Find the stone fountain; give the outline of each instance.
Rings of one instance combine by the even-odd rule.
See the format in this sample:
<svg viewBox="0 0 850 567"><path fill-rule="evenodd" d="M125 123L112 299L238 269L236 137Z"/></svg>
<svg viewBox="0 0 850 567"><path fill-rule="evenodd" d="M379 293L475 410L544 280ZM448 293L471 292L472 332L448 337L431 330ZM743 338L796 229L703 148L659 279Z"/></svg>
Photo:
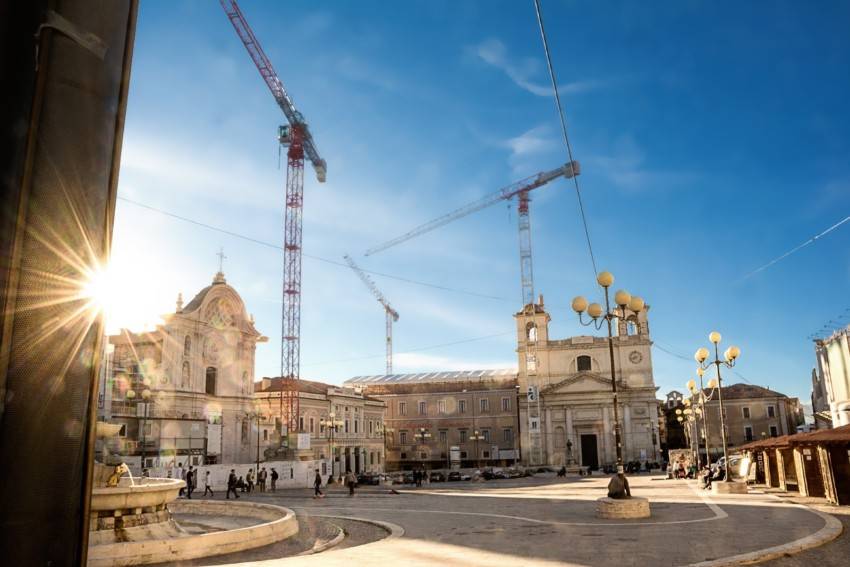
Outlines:
<svg viewBox="0 0 850 567"><path fill-rule="evenodd" d="M165 478L133 478L125 463L114 465L95 463L91 502L88 565L111 567L183 560L235 552L270 544L296 534L300 528L294 514L290 509L265 504L194 500L177 500L181 488L185 487L185 480ZM199 534L191 534L182 528L171 514L182 510L187 513L222 517L230 516L255 519L256 523L251 526ZM96 434L100 441L118 434L121 425L98 422ZM103 457L104 462L116 462L106 452L104 442Z"/></svg>

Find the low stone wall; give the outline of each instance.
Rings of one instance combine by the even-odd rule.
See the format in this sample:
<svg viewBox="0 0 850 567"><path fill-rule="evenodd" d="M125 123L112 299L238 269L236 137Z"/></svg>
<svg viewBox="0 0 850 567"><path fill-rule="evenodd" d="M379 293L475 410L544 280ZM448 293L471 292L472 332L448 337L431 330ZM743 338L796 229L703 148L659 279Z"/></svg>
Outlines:
<svg viewBox="0 0 850 567"><path fill-rule="evenodd" d="M238 529L172 538L98 545L89 548L88 567L113 567L185 560L236 552L268 545L295 535L299 529L294 512L286 508L266 504L225 501L198 501L180 500L168 504L173 513L180 513L259 518L265 523Z"/></svg>
<svg viewBox="0 0 850 567"><path fill-rule="evenodd" d="M614 499L607 497L597 499L597 517L605 519L637 519L650 517L650 507L647 498L633 497L625 499Z"/></svg>

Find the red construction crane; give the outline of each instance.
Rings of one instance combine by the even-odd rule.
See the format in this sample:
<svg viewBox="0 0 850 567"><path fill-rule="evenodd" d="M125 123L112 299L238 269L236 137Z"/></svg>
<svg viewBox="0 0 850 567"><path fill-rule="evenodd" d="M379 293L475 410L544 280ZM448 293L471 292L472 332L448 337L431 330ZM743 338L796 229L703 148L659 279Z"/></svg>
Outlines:
<svg viewBox="0 0 850 567"><path fill-rule="evenodd" d="M354 261L349 255L344 255L344 258L350 267L357 275L384 308L386 316L386 375L392 375L392 323L399 320L399 314L391 305L374 283L368 276Z"/></svg>
<svg viewBox="0 0 850 567"><path fill-rule="evenodd" d="M278 128L278 138L281 145L288 146L287 175L285 203L284 238L284 260L281 372L284 387L281 393L281 419L288 432L298 431L299 425L299 403L297 383L300 375L300 335L303 175L305 154L311 162L320 183L326 180L326 163L319 155L307 124L290 97L235 0L220 0L221 5L276 101L286 117L288 124Z"/></svg>
<svg viewBox="0 0 850 567"><path fill-rule="evenodd" d="M530 215L529 215L530 191L540 187L560 177L570 178L581 173L578 162L572 161L559 168L533 175L503 188L498 191L426 223L398 237L365 251L366 256L382 251L494 204L518 196L518 219L523 306L534 302L534 291L531 246Z"/></svg>

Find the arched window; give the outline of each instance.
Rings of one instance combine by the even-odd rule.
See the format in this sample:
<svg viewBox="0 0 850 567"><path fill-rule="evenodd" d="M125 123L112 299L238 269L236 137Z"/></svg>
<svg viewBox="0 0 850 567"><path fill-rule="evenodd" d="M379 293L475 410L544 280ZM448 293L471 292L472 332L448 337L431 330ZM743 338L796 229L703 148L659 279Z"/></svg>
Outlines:
<svg viewBox="0 0 850 567"><path fill-rule="evenodd" d="M591 362L591 357L586 355L582 355L577 357L577 371L590 371L592 367Z"/></svg>
<svg viewBox="0 0 850 567"><path fill-rule="evenodd" d="M181 381L181 388L189 388L191 383L190 366L189 361L184 361L182 366Z"/></svg>
<svg viewBox="0 0 850 567"><path fill-rule="evenodd" d="M188 334L184 340L184 356L188 357L191 353L191 338Z"/></svg>
<svg viewBox="0 0 850 567"><path fill-rule="evenodd" d="M206 394L212 395L216 395L217 368L213 367L208 367L206 370L206 389L205 387Z"/></svg>
<svg viewBox="0 0 850 567"><path fill-rule="evenodd" d="M626 331L628 336L632 336L638 334L638 322L636 316L630 316L627 320Z"/></svg>
<svg viewBox="0 0 850 567"><path fill-rule="evenodd" d="M537 342L538 335L536 326L533 322L529 322L526 328L527 338L526 336L528 342Z"/></svg>

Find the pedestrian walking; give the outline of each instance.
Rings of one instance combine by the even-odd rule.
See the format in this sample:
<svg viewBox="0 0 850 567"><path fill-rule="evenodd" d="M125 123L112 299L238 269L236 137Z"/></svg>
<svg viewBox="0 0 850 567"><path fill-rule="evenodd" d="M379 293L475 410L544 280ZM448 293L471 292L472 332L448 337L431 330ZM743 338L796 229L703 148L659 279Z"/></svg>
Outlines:
<svg viewBox="0 0 850 567"><path fill-rule="evenodd" d="M276 483L279 477L278 473L277 472L273 467L271 470L271 490L272 492L276 491Z"/></svg>
<svg viewBox="0 0 850 567"><path fill-rule="evenodd" d="M211 487L210 478L210 470L206 470L204 478L204 486L205 484L204 497L209 493L210 496L214 496L214 493Z"/></svg>
<svg viewBox="0 0 850 567"><path fill-rule="evenodd" d="M231 491L237 500L239 496L236 489L237 487L237 477L235 473L235 469L231 469L228 477L227 484L227 490L226 499L230 498Z"/></svg>
<svg viewBox="0 0 850 567"><path fill-rule="evenodd" d="M356 478L353 472L349 469L346 473L345 479L349 489L349 496L353 496L356 483Z"/></svg>
<svg viewBox="0 0 850 567"><path fill-rule="evenodd" d="M253 491L254 485L254 474L253 469L249 469L249 470L246 476L247 492L249 493Z"/></svg>
<svg viewBox="0 0 850 567"><path fill-rule="evenodd" d="M187 498L190 499L192 498L192 493L194 489L194 484L195 472L192 465L190 465L188 470L186 474L186 480Z"/></svg>
<svg viewBox="0 0 850 567"><path fill-rule="evenodd" d="M314 488L314 498L323 498L324 494L321 489L322 479L318 469L315 469Z"/></svg>
<svg viewBox="0 0 850 567"><path fill-rule="evenodd" d="M266 484L267 472L264 466L261 471L258 472L257 479L258 490L261 492L265 492L266 488Z"/></svg>

